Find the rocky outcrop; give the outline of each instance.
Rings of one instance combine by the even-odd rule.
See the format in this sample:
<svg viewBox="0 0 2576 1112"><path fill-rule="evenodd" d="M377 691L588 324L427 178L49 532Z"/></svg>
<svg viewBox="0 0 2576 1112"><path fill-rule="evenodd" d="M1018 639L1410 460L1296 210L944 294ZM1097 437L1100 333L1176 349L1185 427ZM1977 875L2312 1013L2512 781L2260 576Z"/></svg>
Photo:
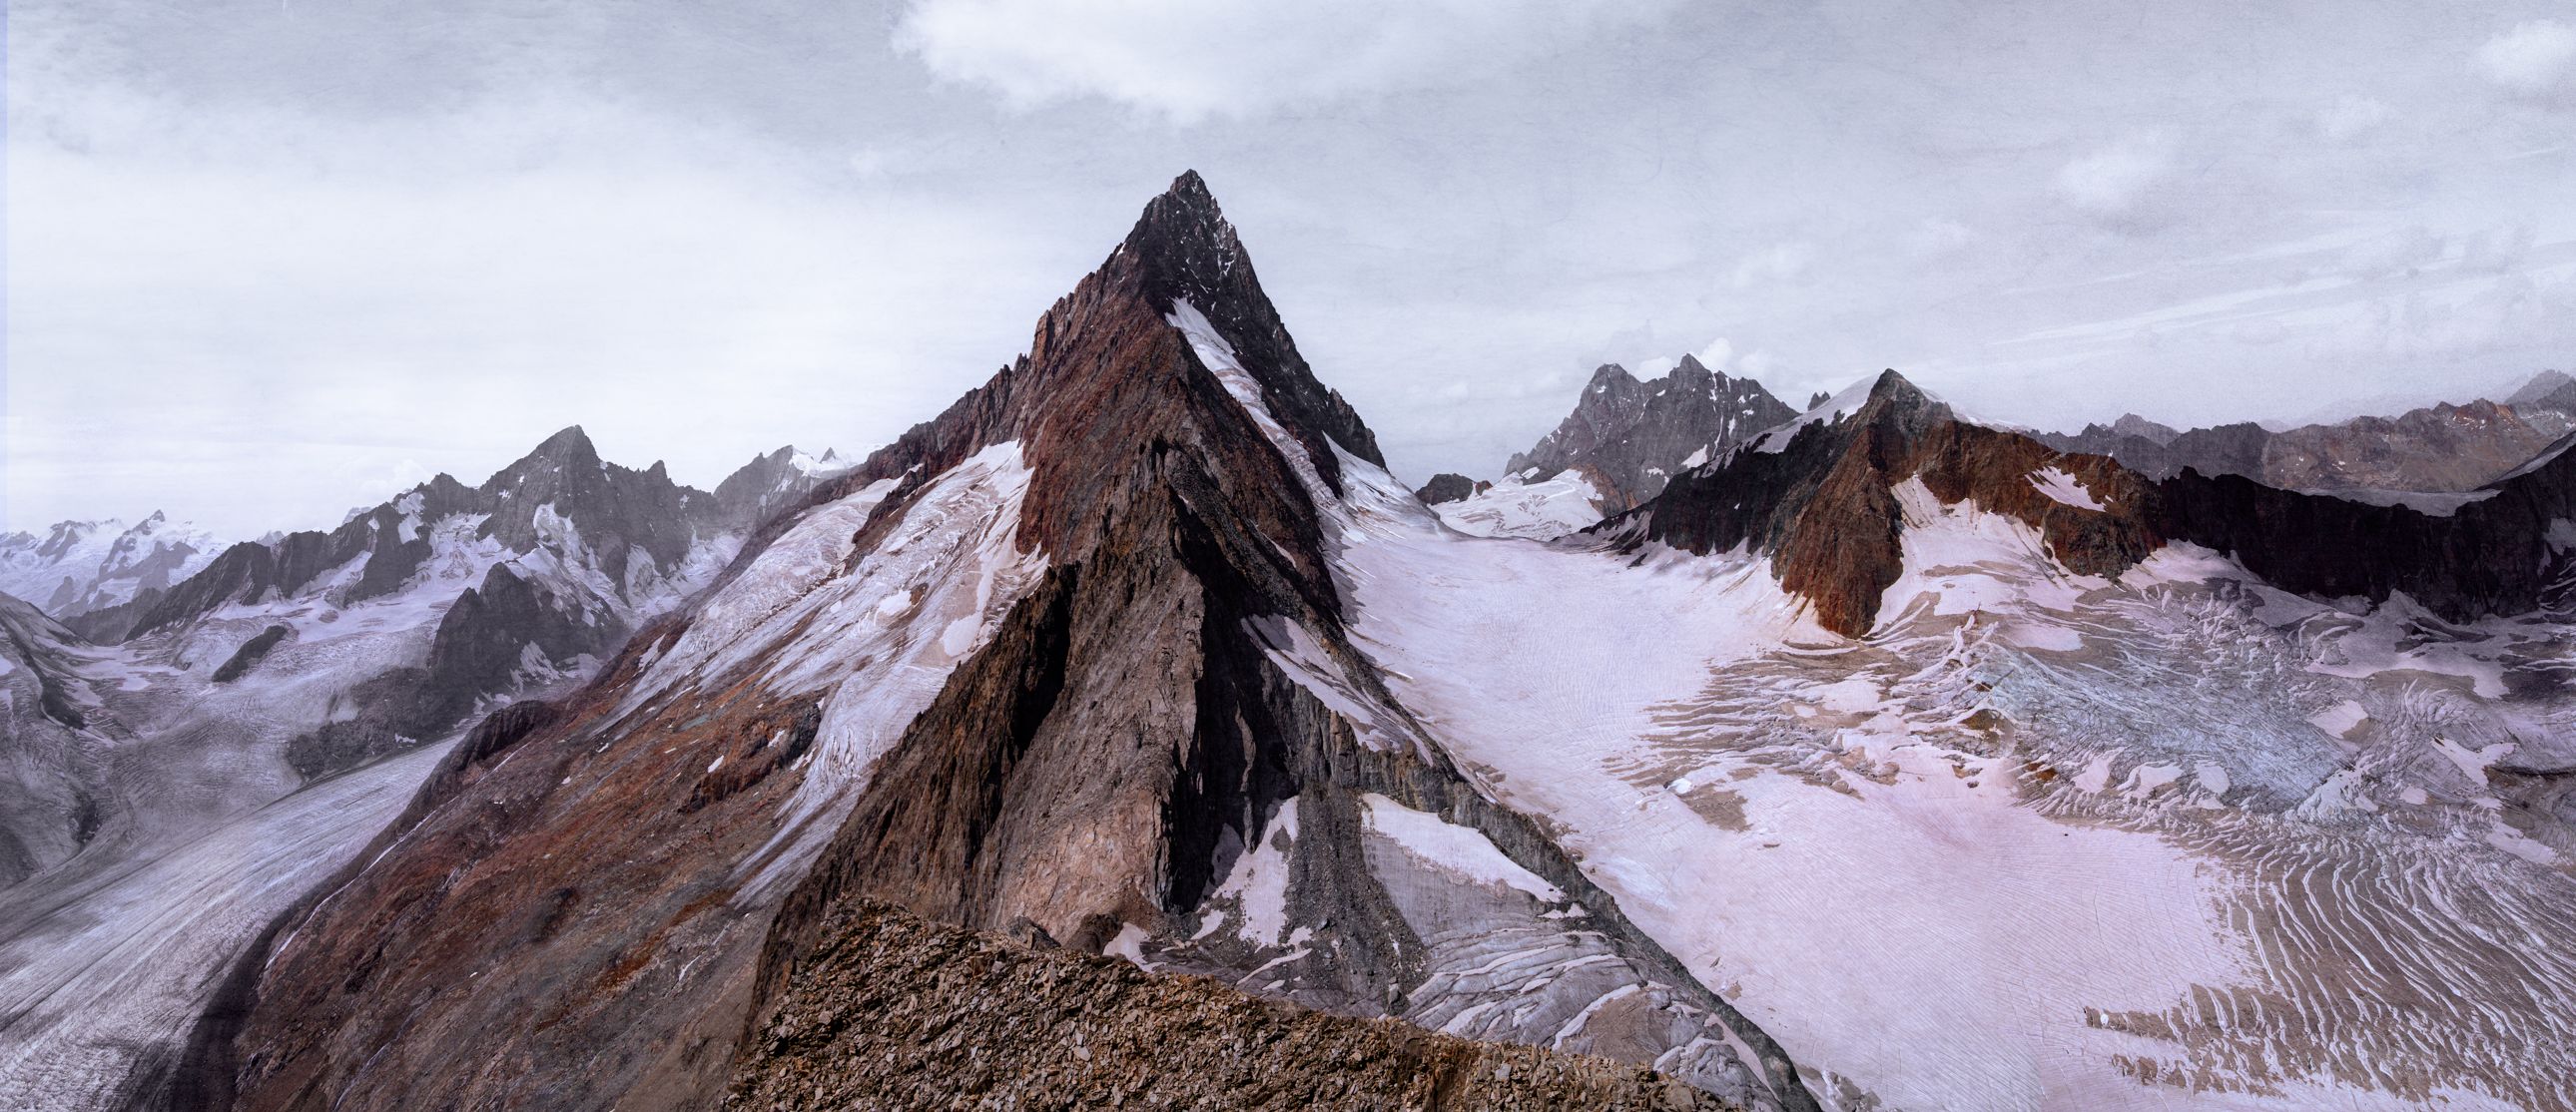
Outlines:
<svg viewBox="0 0 2576 1112"><path fill-rule="evenodd" d="M2192 541L2232 556L2277 586L2309 595L2383 600L2400 591L2438 613L2458 620L2531 611L2570 576L2576 541L2576 434L2570 434L2516 473L2494 482L2446 513L2430 513L2403 505L2385 506L2281 490L2233 475L2205 476L2190 471L2158 485L2158 530L2171 538Z"/></svg>
<svg viewBox="0 0 2576 1112"><path fill-rule="evenodd" d="M1573 413L1528 452L1512 456L1504 471L1527 481L1542 480L1570 467L1584 464L1608 484L1603 492L1624 509L1656 496L1676 474L1722 455L1732 447L1797 415L1756 381L1711 371L1691 356L1684 356L1674 370L1651 382L1641 382L1619 365L1602 365L1586 385Z"/></svg>
<svg viewBox="0 0 2576 1112"><path fill-rule="evenodd" d="M1916 477L1946 504L1973 497L1984 509L2013 516L2038 529L2057 560L2081 574L2114 575L2160 545L2148 509L2148 483L2105 457L2062 454L2031 438L1971 424L1891 370L1882 374L1854 413L1814 420L1676 481L1656 501L1596 528L1629 544L1657 541L1702 554L1747 546L1773 556L1773 568L1784 588L1810 601L1820 626L1847 636L1864 636L1877 620L1880 599L1902 571L1901 516L1893 488ZM2031 480L2034 473L2050 465L2064 470L2106 507L2092 510L2052 498Z"/></svg>
<svg viewBox="0 0 2576 1112"><path fill-rule="evenodd" d="M2159 482L2105 456L2060 452L2031 437L1965 423L1890 370L1855 412L1807 423L1673 484L1660 499L1596 528L1626 545L1656 540L1703 554L1744 545L1771 555L1782 587L1810 601L1822 626L1847 636L1864 636L1876 622L1879 599L1901 572L1901 515L1892 491L1898 483L1918 478L1945 504L1967 500L2035 527L2058 562L2076 574L2115 576L2169 541L2187 541L2216 550L2283 589L2319 597L2386 599L2399 591L2454 619L2528 611L2569 574L2568 550L2576 548L2576 457L2565 438L2521 469L2435 511L2278 489L2235 474L2208 475L2189 468ZM2073 501L2046 493L2037 478L2043 467L2063 474L2083 492Z"/></svg>
<svg viewBox="0 0 2576 1112"><path fill-rule="evenodd" d="M1292 918L1307 955L1204 947L1178 956L1191 968L1367 1017L1433 1004L1457 989L1428 980L1424 941L1373 864L1362 813L1369 795L1469 829L1586 907L1587 967L1617 968L1622 1052L1683 1062L1690 1080L1767 1107L1813 1108L1779 1047L1661 954L1534 826L1481 797L1414 724L1346 634L1324 534L1352 460L1380 465L1367 427L1308 371L1203 184L1190 174L1150 205L1125 243L1041 319L1028 354L930 421L815 491L808 511L772 522L706 596L637 639L555 719L414 823L268 956L236 1046L243 1107L395 1107L431 1086L458 1103L580 1108L705 1106L732 1084L747 1035L795 1026L796 986L851 984L866 952L836 946L836 924L864 899L958 926L1051 939L1077 950L1180 947L1251 846L1293 847ZM947 582L912 578L907 561L972 551L990 616L941 610ZM954 659L916 713L868 702L943 656ZM1490 900L1529 932L1568 930L1537 902ZM1585 1019L1571 1012L1516 1037L1544 1042ZM957 974L998 993L1016 982L969 966ZM834 569L802 589L781 577L814 562ZM872 624L825 627L856 610Z"/></svg>
<svg viewBox="0 0 2576 1112"><path fill-rule="evenodd" d="M495 564L479 587L465 591L445 612L434 637L426 670L408 725L421 736L432 736L462 718L483 694L508 690L532 650L543 664L570 672L574 659L583 655L603 656L623 642L630 631L608 614L585 609L578 601L560 597L550 586L525 579L505 564Z"/></svg>
<svg viewBox="0 0 2576 1112"><path fill-rule="evenodd" d="M1208 978L1151 976L1129 963L938 924L877 901L859 900L836 906L777 1009L744 1046L725 1107L787 1112L980 1104L998 1107L1163 1107L1261 1109L1719 1109L1737 1106L1636 1065L1434 1034L1395 1021L1346 1018L1257 998Z"/></svg>
<svg viewBox="0 0 2576 1112"><path fill-rule="evenodd" d="M245 641L237 651L215 670L210 679L217 683L228 683L238 679L257 665L278 644L287 638L292 632L289 626L272 624L260 633Z"/></svg>
<svg viewBox="0 0 2576 1112"><path fill-rule="evenodd" d="M1436 474L1413 494L1426 505L1433 505L1466 499L1491 488L1493 483L1471 479L1467 476L1446 472Z"/></svg>

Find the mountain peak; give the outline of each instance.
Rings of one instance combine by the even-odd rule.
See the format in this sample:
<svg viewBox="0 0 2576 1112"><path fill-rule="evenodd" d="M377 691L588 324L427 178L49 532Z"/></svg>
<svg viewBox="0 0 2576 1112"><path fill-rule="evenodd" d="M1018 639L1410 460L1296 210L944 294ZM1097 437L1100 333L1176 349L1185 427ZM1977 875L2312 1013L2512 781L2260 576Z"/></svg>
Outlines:
<svg viewBox="0 0 2576 1112"><path fill-rule="evenodd" d="M1195 169L1185 169L1172 183L1163 196L1174 199L1177 203L1204 207L1209 213L1214 214L1216 210L1216 203L1203 178Z"/></svg>
<svg viewBox="0 0 2576 1112"><path fill-rule="evenodd" d="M1596 368L1587 384L1588 387L1597 387L1622 382L1634 384L1639 381L1619 363L1605 363Z"/></svg>
<svg viewBox="0 0 2576 1112"><path fill-rule="evenodd" d="M582 455L596 455L595 448L582 426L574 424L560 430L550 436L528 454L532 456L554 459L576 457Z"/></svg>
<svg viewBox="0 0 2576 1112"><path fill-rule="evenodd" d="M2538 372L2524 385L2505 398L2505 404L2518 407L2541 405L2576 405L2576 378L2562 371L2551 369Z"/></svg>
<svg viewBox="0 0 2576 1112"><path fill-rule="evenodd" d="M1752 379L1729 379L1687 353L1658 378L1642 381L1618 363L1600 365L1579 393L1574 410L1538 444L1509 458L1503 470L1527 480L1541 480L1581 464L1607 507L1622 508L1639 504L1661 491L1668 479L1797 414Z"/></svg>
<svg viewBox="0 0 2576 1112"><path fill-rule="evenodd" d="M2117 435L2141 437L2160 445L2170 444L2180 434L2180 430L2147 419L2134 413L2125 413L2109 426L2109 431Z"/></svg>
<svg viewBox="0 0 2576 1112"><path fill-rule="evenodd" d="M1345 400L1315 379L1261 286L1235 228L1226 219L1205 182L1192 170L1175 179L1170 188L1147 203L1136 225L1095 277L1126 296L1136 297L1157 317L1166 320L1184 300L1216 329L1260 386L1274 415L1306 439L1328 484L1339 484L1339 471L1323 441L1332 440L1358 458L1383 465L1374 437Z"/></svg>
<svg viewBox="0 0 2576 1112"><path fill-rule="evenodd" d="M1167 191L1150 200L1119 251L1141 267L1144 290L1166 312L1172 300L1187 298L1207 312L1209 303L1229 295L1239 295L1249 280L1240 240L1204 182L1193 170L1178 177Z"/></svg>

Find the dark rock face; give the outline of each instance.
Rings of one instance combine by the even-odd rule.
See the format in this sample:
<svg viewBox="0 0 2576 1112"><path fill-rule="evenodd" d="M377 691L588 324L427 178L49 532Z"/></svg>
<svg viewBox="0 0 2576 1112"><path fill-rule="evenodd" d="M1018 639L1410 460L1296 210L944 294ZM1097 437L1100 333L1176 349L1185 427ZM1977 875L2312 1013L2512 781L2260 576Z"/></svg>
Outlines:
<svg viewBox="0 0 2576 1112"><path fill-rule="evenodd" d="M279 643L291 634L291 629L283 625L271 625L248 640L211 675L215 683L229 683L239 678L257 665Z"/></svg>
<svg viewBox="0 0 2576 1112"><path fill-rule="evenodd" d="M1694 461L1705 462L1797 414L1756 382L1711 371L1688 355L1671 372L1651 383L1641 382L1616 364L1598 368L1570 416L1528 452L1513 456L1505 471L1540 480L1573 466L1586 465L1610 484L1606 490L1624 508L1651 499Z"/></svg>
<svg viewBox="0 0 2576 1112"><path fill-rule="evenodd" d="M876 901L854 900L835 907L777 1009L747 1043L734 1072L729 1106L789 1110L931 1107L972 1100L1003 1107L1166 1107L1260 1109L1718 1109L1736 1106L1634 1065L1434 1034L1396 1022L1334 1016L1257 998L1207 978L1150 976L1124 961L1038 946L929 921Z"/></svg>
<svg viewBox="0 0 2576 1112"><path fill-rule="evenodd" d="M1175 300L1191 300L1229 339L1246 366L1259 378L1270 409L1304 443L1326 482L1338 489L1338 465L1327 442L1381 467L1385 464L1373 436L1354 409L1337 393L1323 386L1297 351L1278 312L1261 289L1247 253L1201 179L1193 170L1178 178L1171 189L1148 204L1143 217L1103 270L1114 269L1122 257L1133 262L1132 290L1148 305L1167 307Z"/></svg>
<svg viewBox="0 0 2576 1112"><path fill-rule="evenodd" d="M2173 458L2188 467L2206 466L2211 473L2261 475L2266 450L2274 435L2257 423L2242 422L2203 429L2188 430L2176 436L2166 447Z"/></svg>
<svg viewBox="0 0 2576 1112"><path fill-rule="evenodd" d="M1493 484L1453 473L1440 473L1434 475L1426 484L1414 492L1416 497L1428 506L1465 499L1490 488Z"/></svg>
<svg viewBox="0 0 2576 1112"><path fill-rule="evenodd" d="M660 461L640 472L602 461L584 431L575 426L562 430L477 488L491 515L480 528L480 535L496 538L515 551L529 551L554 527L547 519L571 524L613 583L625 583L630 549L641 548L664 568L674 567L684 558L699 528L713 523L719 510L713 497L672 483Z"/></svg>
<svg viewBox="0 0 2576 1112"><path fill-rule="evenodd" d="M569 671L578 656L606 654L625 640L629 631L611 616L593 613L578 601L561 598L546 586L520 577L505 564L495 564L479 587L466 590L445 612L433 638L427 666L394 670L362 683L342 695L354 711L290 742L287 762L308 780L329 775L443 735L465 719L485 697L516 691L531 653L546 667Z"/></svg>
<svg viewBox="0 0 2576 1112"><path fill-rule="evenodd" d="M2447 516L2280 490L2236 476L2204 476L2191 471L2159 484L2160 532L2236 556L2247 568L2286 589L2324 597L2356 596L2381 601L2400 590L2441 615L2460 620L2534 610L2571 572L2571 534L2576 528L2576 434L2570 434L2516 474L2488 485L2491 495L2462 505Z"/></svg>
<svg viewBox="0 0 2576 1112"><path fill-rule="evenodd" d="M557 597L550 589L522 578L504 564L492 566L480 587L464 592L443 616L434 639L425 676L407 724L426 737L459 720L484 693L507 690L530 647L549 662L562 667L581 654L603 654L622 642L629 632L611 618L586 614L578 602Z"/></svg>
<svg viewBox="0 0 2576 1112"><path fill-rule="evenodd" d="M1627 961L1672 967L1534 826L1483 800L1435 749L1363 745L1355 725L1281 668L1256 629L1301 627L1365 698L1395 705L1373 667L1347 640L1303 463L1328 490L1341 476L1335 452L1377 462L1373 436L1304 366L1202 182L1188 174L1152 204L1125 243L1039 322L1029 355L813 495L816 506L894 479L853 538L844 569L859 567L913 515L944 512L926 492L979 448L1015 441L1029 471L1015 530L1022 552L1044 552L1046 570L873 761L846 819L784 888L749 882L812 766L817 696L769 687L758 658L668 689L638 684L751 566L750 551L702 601L643 632L562 713L397 829L398 842L307 917L266 964L235 1046L243 1108L401 1107L429 1087L462 1105L705 1107L733 1083L747 1035L802 1031L796 989L870 980L869 949L840 943L858 900L883 900L922 917L1097 951L1130 928L1168 936L1290 799L1309 817L1299 873L1319 955L1299 977L1339 1003L1378 1009L1421 985L1415 939L1359 862L1359 795L1368 791L1484 829L1515 859L1581 898ZM1166 318L1183 299L1214 325L1303 459L1291 461ZM1686 975L1662 988L1719 1017L1763 1059L1748 1084L1780 1107L1814 1108L1776 1045ZM1001 970L958 968L973 993L1016 991ZM751 543L774 543L790 525L779 520ZM900 1070L855 1084L904 1085Z"/></svg>
<svg viewBox="0 0 2576 1112"><path fill-rule="evenodd" d="M1653 503L1595 529L1634 542L1654 539L1695 552L1723 551L1745 544L1772 555L1782 586L1812 602L1820 625L1847 636L1862 636L1875 624L1880 598L1901 572L1900 513L1892 489L1915 476L1947 504L1972 497L1988 510L2018 517L2039 529L2056 558L2081 574L2117 574L2162 543L2143 517L2146 483L2102 457L2063 455L2030 438L1967 424L1891 370L1880 376L1864 406L1840 422L1816 422L1800 427L1779 452L1747 451L1676 481ZM2108 513L2067 505L2040 492L2027 477L2042 466L2059 466L2104 498Z"/></svg>
<svg viewBox="0 0 2576 1112"><path fill-rule="evenodd" d="M333 697L334 715L312 730L290 738L282 753L285 763L306 780L316 780L418 745L424 732L415 726L419 693L425 673L419 668L396 668L372 677Z"/></svg>
<svg viewBox="0 0 2576 1112"><path fill-rule="evenodd" d="M2033 438L1962 423L1891 371L1880 379L1865 406L1841 422L1805 425L1779 453L1749 451L1676 482L1658 500L1595 529L1631 544L1654 539L1703 554L1746 544L1769 554L1784 588L1813 602L1820 625L1847 636L1863 636L1876 621L1878 601L1900 572L1900 523L1891 488L1916 477L1946 504L1970 498L1987 510L2017 517L2039 530L2056 560L2079 574L2114 576L2169 541L2190 541L2234 557L2278 587L2308 595L2383 600L2400 591L2449 618L2528 612L2569 572L2568 542L2576 520L2576 435L2447 516L2265 486L2238 474L2205 475L2193 468L2157 482L2102 455L2062 454ZM2068 505L2040 493L2028 477L2042 466L2064 470L2103 503L2099 510Z"/></svg>

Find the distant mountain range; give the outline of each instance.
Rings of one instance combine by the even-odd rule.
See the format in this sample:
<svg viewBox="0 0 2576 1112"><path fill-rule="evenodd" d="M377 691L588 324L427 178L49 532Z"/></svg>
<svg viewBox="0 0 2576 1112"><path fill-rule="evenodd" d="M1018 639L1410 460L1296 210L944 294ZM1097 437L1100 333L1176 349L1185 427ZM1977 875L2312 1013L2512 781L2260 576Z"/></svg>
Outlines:
<svg viewBox="0 0 2576 1112"><path fill-rule="evenodd" d="M2576 378L2553 370L2541 372L2501 402L2484 400L2419 408L2393 418L2363 417L2278 431L2250 422L2181 431L2132 414L2073 433L2029 432L2033 438L2061 451L2107 455L2149 478L2171 478L2189 469L2205 476L2238 475L2284 490L2329 493L2383 505L2413 494L2471 493L2547 451L2576 428ZM1478 535L1557 537L1654 498L1676 475L1709 463L1763 431L1798 416L1755 380L1714 373L1687 356L1664 378L1642 383L1615 364L1599 368L1564 421L1530 450L1510 457L1497 481L1443 473L1416 492L1454 527ZM1806 408L1813 410L1829 399L1818 393Z"/></svg>
<svg viewBox="0 0 2576 1112"><path fill-rule="evenodd" d="M22 532L0 536L0 592L39 606L55 618L64 619L129 602L142 592L159 592L203 569L224 545L213 534L155 511L130 528L117 519L55 523L43 536Z"/></svg>
<svg viewBox="0 0 2576 1112"><path fill-rule="evenodd" d="M2206 475L2239 475L2282 489L2318 492L2463 492L2477 489L2534 457L2576 428L2576 379L2555 370L2542 372L2502 401L2482 400L2414 409L2395 417L2359 417L2333 424L2314 424L2276 432L2251 422L2182 431L2126 414L2110 425L2089 425L2078 433L2040 433L2037 438L2061 450L2109 455L2150 477L2163 478L2191 469Z"/></svg>

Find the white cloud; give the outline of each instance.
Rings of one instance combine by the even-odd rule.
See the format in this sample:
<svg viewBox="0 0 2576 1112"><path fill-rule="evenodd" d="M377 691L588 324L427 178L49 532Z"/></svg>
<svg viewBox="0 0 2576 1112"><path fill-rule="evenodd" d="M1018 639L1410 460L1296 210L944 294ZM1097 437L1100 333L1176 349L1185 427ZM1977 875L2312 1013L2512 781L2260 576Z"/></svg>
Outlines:
<svg viewBox="0 0 2576 1112"><path fill-rule="evenodd" d="M898 42L944 78L989 86L1020 107L1092 95L1191 123L1211 116L1252 116L1277 108L1456 82L1567 46L1606 29L1650 23L1671 6L1668 0L1321 0L1297 5L1241 0L915 0L901 21Z"/></svg>
<svg viewBox="0 0 2576 1112"><path fill-rule="evenodd" d="M434 477L435 472L413 458L406 456L378 473L361 479L354 487L361 502L367 504L382 502L401 492L406 491Z"/></svg>
<svg viewBox="0 0 2576 1112"><path fill-rule="evenodd" d="M2380 126L2392 117L2393 111L2385 102L2365 96L2346 94L2317 114L2316 127L2326 139L2339 142L2351 139Z"/></svg>
<svg viewBox="0 0 2576 1112"><path fill-rule="evenodd" d="M1729 368L1735 357L1734 345L1726 337L1717 337L1696 354L1700 363L1711 370L1724 371Z"/></svg>
<svg viewBox="0 0 2576 1112"><path fill-rule="evenodd" d="M2142 132L2066 163L2056 175L2056 186L2062 196L2079 209L2101 216L2121 216L2137 208L2150 190L2170 174L2173 158L2173 142L2161 132Z"/></svg>
<svg viewBox="0 0 2576 1112"><path fill-rule="evenodd" d="M1732 285L1738 289L1747 289L1758 285L1790 282L1804 274L1811 264L1815 254L1814 245L1804 242L1785 242L1770 246L1747 256L1738 262L1731 276Z"/></svg>
<svg viewBox="0 0 2576 1112"><path fill-rule="evenodd" d="M2559 86L2571 71L2571 63L2576 61L2576 27L2550 19L2526 22L2489 40L2477 53L2476 65L2493 81L2515 91L2533 94L2545 93Z"/></svg>

